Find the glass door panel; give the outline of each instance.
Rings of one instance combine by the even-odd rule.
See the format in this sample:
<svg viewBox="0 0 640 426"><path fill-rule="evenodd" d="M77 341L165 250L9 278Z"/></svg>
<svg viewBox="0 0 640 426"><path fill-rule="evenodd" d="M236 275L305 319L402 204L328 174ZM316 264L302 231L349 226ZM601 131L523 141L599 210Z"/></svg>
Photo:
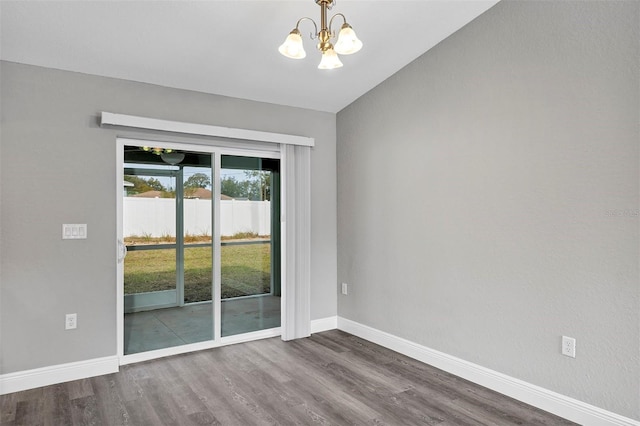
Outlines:
<svg viewBox="0 0 640 426"><path fill-rule="evenodd" d="M280 166L279 159L226 155L129 144L124 146L123 236L128 253L124 261L124 356L132 354L215 340L216 336L228 336L280 327L281 312L280 265Z"/></svg>
<svg viewBox="0 0 640 426"><path fill-rule="evenodd" d="M222 336L226 336L272 328L280 327L280 226L279 217L280 205L279 160L262 158L222 155L221 160L220 186L221 190L220 210L221 242L221 314Z"/></svg>
<svg viewBox="0 0 640 426"><path fill-rule="evenodd" d="M171 149L134 146L125 146L123 217L123 234L128 253L124 262L124 341L124 355L209 340L213 340L213 322L211 294L212 282L211 193L211 153L179 152Z"/></svg>

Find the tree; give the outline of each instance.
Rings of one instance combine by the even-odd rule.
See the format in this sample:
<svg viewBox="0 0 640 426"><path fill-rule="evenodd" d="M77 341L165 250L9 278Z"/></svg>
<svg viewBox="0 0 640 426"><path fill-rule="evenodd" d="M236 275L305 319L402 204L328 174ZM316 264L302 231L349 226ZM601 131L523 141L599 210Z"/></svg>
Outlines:
<svg viewBox="0 0 640 426"><path fill-rule="evenodd" d="M164 191L166 190L160 181L152 177L147 179L138 176L132 175L125 175L124 180L133 184L134 186L127 190L129 194L137 194L146 192L154 190L160 191Z"/></svg>
<svg viewBox="0 0 640 426"><path fill-rule="evenodd" d="M225 195L229 196L233 198L248 198L246 181L241 182L237 181L234 177L226 177L221 180L221 193Z"/></svg>
<svg viewBox="0 0 640 426"><path fill-rule="evenodd" d="M271 196L271 172L262 170L245 170L245 175L251 183L251 196L247 197L253 200L270 200Z"/></svg>
<svg viewBox="0 0 640 426"><path fill-rule="evenodd" d="M148 186L153 190L161 191L165 191L165 187L164 186L159 180L152 177L146 180Z"/></svg>
<svg viewBox="0 0 640 426"><path fill-rule="evenodd" d="M225 177L221 179L221 193L234 198L244 198L256 201L271 199L271 172L267 171L251 170L247 170L243 179L239 180L232 176Z"/></svg>
<svg viewBox="0 0 640 426"><path fill-rule="evenodd" d="M206 188L211 186L211 180L209 176L203 173L195 173L186 180L184 184L184 188L187 189Z"/></svg>

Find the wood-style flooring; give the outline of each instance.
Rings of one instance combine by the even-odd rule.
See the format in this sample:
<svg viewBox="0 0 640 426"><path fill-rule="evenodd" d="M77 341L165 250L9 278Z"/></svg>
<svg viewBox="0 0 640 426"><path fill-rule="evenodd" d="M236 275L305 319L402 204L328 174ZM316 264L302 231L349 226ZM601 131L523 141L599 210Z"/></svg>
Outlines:
<svg viewBox="0 0 640 426"><path fill-rule="evenodd" d="M572 423L341 331L333 330L288 343L275 338L191 353L125 366L117 373L0 396L0 425L333 425L572 425Z"/></svg>

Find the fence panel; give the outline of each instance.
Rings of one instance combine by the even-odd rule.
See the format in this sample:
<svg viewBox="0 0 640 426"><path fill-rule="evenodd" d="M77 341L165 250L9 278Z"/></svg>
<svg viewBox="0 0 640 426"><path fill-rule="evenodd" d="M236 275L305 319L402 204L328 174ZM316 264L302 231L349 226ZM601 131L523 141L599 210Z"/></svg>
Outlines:
<svg viewBox="0 0 640 426"><path fill-rule="evenodd" d="M123 205L124 224L124 236L142 236L157 237L168 236L175 237L175 199L125 197ZM270 235L270 201L226 200L221 200L221 235L230 236L242 232L249 232L261 235ZM212 231L211 200L195 199L184 199L185 234L198 235L211 235Z"/></svg>

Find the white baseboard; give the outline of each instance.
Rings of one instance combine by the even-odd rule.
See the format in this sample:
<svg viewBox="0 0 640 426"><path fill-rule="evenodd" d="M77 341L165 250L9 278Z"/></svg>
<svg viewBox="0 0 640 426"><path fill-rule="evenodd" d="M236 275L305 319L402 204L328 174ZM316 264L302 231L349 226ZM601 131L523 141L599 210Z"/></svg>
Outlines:
<svg viewBox="0 0 640 426"><path fill-rule="evenodd" d="M640 426L640 422L605 410L509 376L412 342L390 334L338 316L337 323L339 329L455 375L523 402L585 426Z"/></svg>
<svg viewBox="0 0 640 426"><path fill-rule="evenodd" d="M101 375L113 373L119 371L119 361L117 356L113 356L69 363L0 375L0 395L26 390L49 385Z"/></svg>
<svg viewBox="0 0 640 426"><path fill-rule="evenodd" d="M310 329L312 334L335 329L338 327L338 316L333 316L314 320L311 321L311 325Z"/></svg>

